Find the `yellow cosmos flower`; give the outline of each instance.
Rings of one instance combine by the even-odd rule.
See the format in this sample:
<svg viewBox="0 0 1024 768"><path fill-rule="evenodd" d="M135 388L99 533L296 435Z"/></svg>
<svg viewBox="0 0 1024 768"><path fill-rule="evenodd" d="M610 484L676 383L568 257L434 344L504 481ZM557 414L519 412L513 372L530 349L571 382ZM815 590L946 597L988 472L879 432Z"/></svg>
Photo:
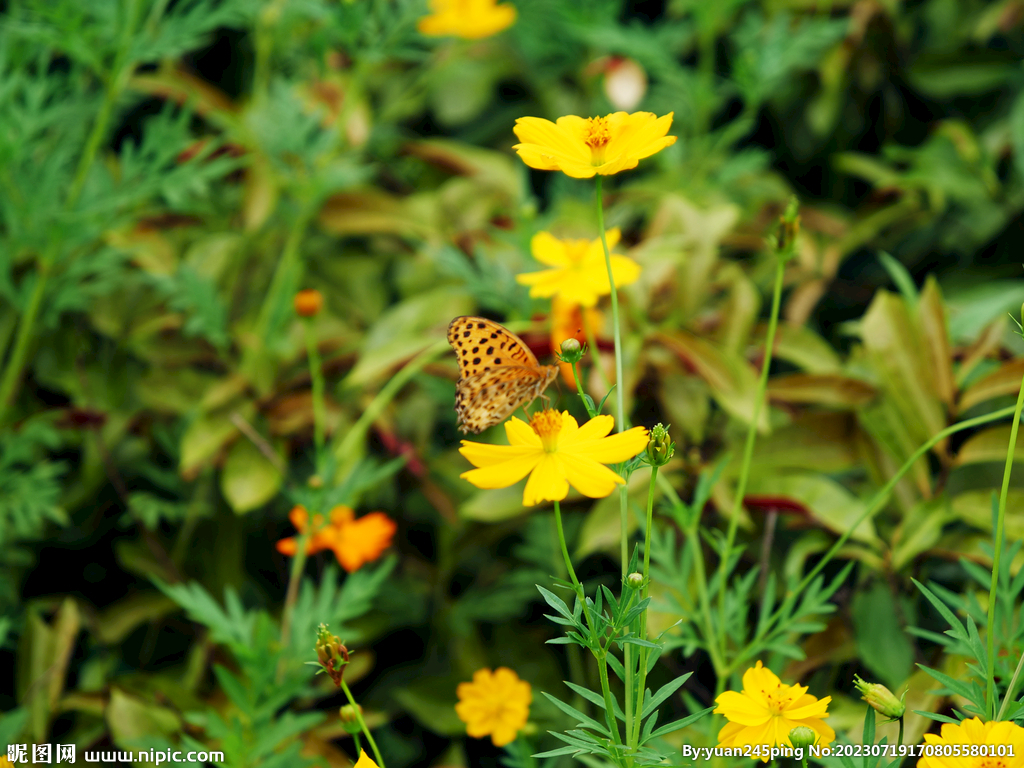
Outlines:
<svg viewBox="0 0 1024 768"><path fill-rule="evenodd" d="M513 741L518 733L526 724L532 699L531 687L527 682L520 680L514 671L504 667L500 667L492 673L490 669L481 669L474 673L472 682L459 683L456 690L459 701L455 707L458 717L467 724L467 735L478 738L490 735L494 746L502 747Z"/></svg>
<svg viewBox="0 0 1024 768"><path fill-rule="evenodd" d="M556 295L564 301L589 308L594 306L600 296L610 294L610 286L601 239L559 239L547 232L539 232L531 240L531 252L536 260L551 267L551 269L517 275L516 280L521 284L531 286L530 297L549 298ZM612 271L616 287L631 284L639 278L641 268L634 260L618 255L610 255ZM606 241L610 251L619 241L621 234L617 227L606 232Z"/></svg>
<svg viewBox="0 0 1024 768"><path fill-rule="evenodd" d="M783 684L777 676L759 662L743 674L743 692L725 691L716 700L718 706L713 712L724 714L729 721L718 733L719 747L738 747L761 744L793 746L788 735L794 727L803 725L814 731L818 738L818 745L826 746L834 740L835 732L821 720L828 716L827 707L832 697L826 697L820 700L806 692L806 686ZM761 761L768 762L769 756L760 756Z"/></svg>
<svg viewBox="0 0 1024 768"><path fill-rule="evenodd" d="M491 36L512 25L516 18L516 9L509 4L497 5L494 0L431 0L430 4L431 14L420 19L417 26L421 34L432 36L455 36L466 39L479 39Z"/></svg>
<svg viewBox="0 0 1024 768"><path fill-rule="evenodd" d="M380 768L363 750L360 750L360 755L353 768Z"/></svg>
<svg viewBox="0 0 1024 768"><path fill-rule="evenodd" d="M674 113L658 118L653 113L641 112L636 113L616 112L603 117L583 118L576 116L562 116L554 123L541 118L525 117L517 119L514 131L521 142L513 147L528 166L542 170L559 170L573 178L592 178L595 174L610 175L637 167L639 160L646 158L673 144L677 137L666 135L671 125Z"/></svg>
<svg viewBox="0 0 1024 768"><path fill-rule="evenodd" d="M596 416L581 427L568 412L558 412L550 409L536 413L528 424L514 417L504 424L510 446L481 444L463 440L460 452L477 468L459 475L479 488L492 489L508 487L530 474L524 490L523 502L525 506L533 506L542 501L561 501L566 497L570 484L586 497L599 498L608 496L624 479L603 465L626 461L645 449L648 439L647 428L638 427L607 437L614 426L614 419L607 415Z"/></svg>
<svg viewBox="0 0 1024 768"><path fill-rule="evenodd" d="M954 754L950 756L924 756L917 762L918 768L1021 768L1024 764L1024 729L1012 722L999 721L985 722L976 717L964 720L958 725L946 723L941 726L941 736L930 733L924 734L925 744L946 745ZM1001 757L1000 750L1004 753Z"/></svg>

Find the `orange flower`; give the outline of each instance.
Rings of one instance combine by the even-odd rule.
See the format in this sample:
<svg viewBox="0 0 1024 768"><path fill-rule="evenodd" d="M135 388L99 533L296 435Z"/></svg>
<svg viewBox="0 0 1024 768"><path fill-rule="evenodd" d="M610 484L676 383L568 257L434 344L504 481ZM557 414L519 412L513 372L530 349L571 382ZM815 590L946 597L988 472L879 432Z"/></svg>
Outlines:
<svg viewBox="0 0 1024 768"><path fill-rule="evenodd" d="M330 548L332 538L322 514L313 514L311 535L307 542L306 554L314 554L324 550ZM301 535L308 531L309 519L309 514L303 505L297 505L289 512L289 520ZM278 541L276 547L279 552L288 556L295 556L298 550L298 537L288 537Z"/></svg>
<svg viewBox="0 0 1024 768"><path fill-rule="evenodd" d="M302 317L313 317L319 313L323 305L323 297L321 293L314 289L307 289L298 292L294 299L294 306L296 313Z"/></svg>
<svg viewBox="0 0 1024 768"><path fill-rule="evenodd" d="M313 514L311 534L307 544L307 554L313 554L328 549L333 551L338 561L347 572L353 572L365 564L376 560L391 545L393 536L397 528L396 524L382 512L372 512L356 520L352 508L340 505L333 508L330 513L330 522L325 525L322 515ZM303 506L297 506L290 513L289 518L300 534L307 531L308 514ZM294 556L298 549L297 536L279 540L276 547L283 555Z"/></svg>
<svg viewBox="0 0 1024 768"><path fill-rule="evenodd" d="M331 546L340 564L349 572L357 570L363 565L378 559L385 550L390 546L397 527L395 523L382 512L372 512L356 520L352 509L340 506L331 511L332 525L337 522Z"/></svg>
<svg viewBox="0 0 1024 768"><path fill-rule="evenodd" d="M556 355L560 354L562 342L569 338L574 338L582 344L587 341L586 329L589 328L595 339L603 323L602 313L593 307L585 309L574 303L555 296L552 302L551 323L551 350ZM563 378L572 389L576 387L571 365L567 363L559 363ZM596 350L591 350L592 354L596 354Z"/></svg>

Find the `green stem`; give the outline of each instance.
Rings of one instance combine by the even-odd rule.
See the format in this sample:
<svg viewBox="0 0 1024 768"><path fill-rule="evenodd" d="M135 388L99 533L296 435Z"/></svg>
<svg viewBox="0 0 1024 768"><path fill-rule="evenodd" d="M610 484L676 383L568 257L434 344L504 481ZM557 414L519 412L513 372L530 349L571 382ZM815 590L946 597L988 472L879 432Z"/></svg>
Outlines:
<svg viewBox="0 0 1024 768"><path fill-rule="evenodd" d="M312 514L306 523L306 530L302 532L298 539L296 556L292 560L286 597L282 615L281 644L286 649L289 645L291 625L291 621L298 595L299 586L307 558L308 543L312 535Z"/></svg>
<svg viewBox="0 0 1024 768"><path fill-rule="evenodd" d="M311 318L303 318L308 360L312 383L312 399L314 422L314 438L316 449L316 470L318 474L323 470L325 457L323 453L326 416L324 393L325 386L321 360L320 358Z"/></svg>
<svg viewBox="0 0 1024 768"><path fill-rule="evenodd" d="M8 407L12 404L17 392L17 387L31 342L35 323L43 298L49 270L45 261L41 258L37 265L36 281L25 312L20 321L12 353L5 369L0 389L0 426L4 423Z"/></svg>
<svg viewBox="0 0 1024 768"><path fill-rule="evenodd" d="M300 261L300 247L312 217L312 211L308 207L300 211L293 222L259 313L255 330L256 339L265 346L271 329L271 323L278 309L286 299L281 295L287 286L295 268Z"/></svg>
<svg viewBox="0 0 1024 768"><path fill-rule="evenodd" d="M119 47L108 78L103 99L80 158L63 207L67 211L73 208L82 192L90 170L104 138L116 103L133 70L127 63L140 8L140 0L132 0L129 4L127 19L119 41ZM36 281L24 314L20 319L13 350L5 368L0 388L0 426L4 425L8 410L16 396L21 375L30 346L53 262L59 249L60 242L56 228L47 247L37 264Z"/></svg>
<svg viewBox="0 0 1024 768"><path fill-rule="evenodd" d="M649 586L651 535L653 523L653 505L659 467L652 465L647 504L643 572L643 585L641 595L641 600L647 599L649 595ZM639 742L647 673L648 649L641 647L640 651L639 670L639 682L636 709L636 715L634 719L634 731L630 743L635 748ZM647 640L647 609L640 616L640 630L639 635L641 639Z"/></svg>
<svg viewBox="0 0 1024 768"><path fill-rule="evenodd" d="M353 737L356 755L356 762L361 755L362 751L362 747L361 740L358 733L351 734Z"/></svg>
<svg viewBox="0 0 1024 768"><path fill-rule="evenodd" d="M726 666L718 651L708 589L703 551L700 545L699 529L700 513L695 510L685 526L687 544L691 549L694 565L693 572L696 583L701 615L703 619L706 647L710 657L717 677L722 678L726 671ZM685 509L685 505L669 482L664 476L659 476L659 485L676 507Z"/></svg>
<svg viewBox="0 0 1024 768"><path fill-rule="evenodd" d="M609 281L612 313L615 356L617 431L621 432L625 430L623 372L621 334L619 318L619 309L616 288L605 234L602 193L602 182L601 175L595 175L598 225Z"/></svg>
<svg viewBox="0 0 1024 768"><path fill-rule="evenodd" d="M342 678L341 686L349 702L352 706L361 729L370 745L377 764L380 768L386 768L376 743L365 722L360 709L353 696L346 682Z"/></svg>
<svg viewBox="0 0 1024 768"><path fill-rule="evenodd" d="M901 746L904 736L904 717L899 717L899 726L897 747Z"/></svg>
<svg viewBox="0 0 1024 768"><path fill-rule="evenodd" d="M1013 462L1019 422L1024 402L1024 379L1022 379L1015 408L998 505L995 536L993 563L987 614L987 699L991 713L995 716L997 699L995 694L994 673L995 652L994 645L994 629L996 609L996 598L1001 569L1001 557L1004 535L1004 524L1009 483Z"/></svg>
<svg viewBox="0 0 1024 768"><path fill-rule="evenodd" d="M581 309L581 313L584 331L591 353L592 363L598 375L599 381L606 392L611 391L611 386L600 360L599 347L595 331L587 321L585 314L585 309Z"/></svg>
<svg viewBox="0 0 1024 768"><path fill-rule="evenodd" d="M1012 700L1016 690L1018 680L1024 665L1024 654L1022 654L1006 691L1003 701L996 718L996 721L1002 721L1005 715L1007 707Z"/></svg>
<svg viewBox="0 0 1024 768"><path fill-rule="evenodd" d="M749 476L758 423L766 391L780 309L785 262L777 253L776 258L776 270L764 358L755 396L752 418L747 434L739 478L731 514L729 519L726 540L719 564L719 620L721 655L724 659L726 653L726 599L727 593L726 584L728 563L735 539L740 512Z"/></svg>
<svg viewBox="0 0 1024 768"><path fill-rule="evenodd" d="M607 649L604 649L603 653L598 656L598 667L600 680L605 703L606 717L614 744L621 745L622 743L619 733L611 693L607 668Z"/></svg>
<svg viewBox="0 0 1024 768"><path fill-rule="evenodd" d="M578 393L590 417L592 418L598 414L593 412L587 401L586 395L582 387L581 381L578 372L576 363L571 364Z"/></svg>
<svg viewBox="0 0 1024 768"><path fill-rule="evenodd" d="M377 394L354 425L349 429L344 438L335 451L335 457L343 459L352 453L363 439L369 428L408 381L428 364L443 354L448 348L447 340L442 340L427 348L400 369Z"/></svg>
<svg viewBox="0 0 1024 768"><path fill-rule="evenodd" d="M952 434L1000 419L1015 413L1019 419L1020 412L1013 405L994 412L951 425L938 433L920 446L908 459L899 470L874 497L871 502L861 514L846 530L820 560L787 597L790 602L803 592L810 583L831 560L842 547L860 524L874 516L883 506L897 483L910 470L912 466L934 446ZM753 642L758 642L779 617L786 608L785 601L765 623L765 629ZM745 655L739 655L726 670L730 672L745 660Z"/></svg>
<svg viewBox="0 0 1024 768"><path fill-rule="evenodd" d="M575 590L582 604L585 606L585 598L583 590L573 567L566 543L560 510L560 504L558 500L553 501L557 535L561 551L566 568Z"/></svg>

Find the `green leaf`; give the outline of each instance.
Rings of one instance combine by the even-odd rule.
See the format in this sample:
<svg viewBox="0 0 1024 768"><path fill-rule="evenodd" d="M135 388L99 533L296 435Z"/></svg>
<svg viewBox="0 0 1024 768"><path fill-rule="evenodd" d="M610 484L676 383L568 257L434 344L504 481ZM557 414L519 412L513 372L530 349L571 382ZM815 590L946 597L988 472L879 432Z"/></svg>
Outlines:
<svg viewBox="0 0 1024 768"><path fill-rule="evenodd" d="M564 713L577 720L579 726L591 728L607 738L611 736L606 726L602 726L599 722L587 716L578 710L545 692L541 693L559 709Z"/></svg>
<svg viewBox="0 0 1024 768"><path fill-rule="evenodd" d="M868 590L856 593L851 608L856 634L859 655L866 667L891 689L895 689L905 681L912 669L914 649L898 619L900 612L887 585L878 579Z"/></svg>
<svg viewBox="0 0 1024 768"><path fill-rule="evenodd" d="M220 485L225 498L236 514L241 514L261 507L273 499L280 490L284 479L277 466L272 462L249 440L244 438L236 441L229 451L220 478Z"/></svg>
<svg viewBox="0 0 1024 768"><path fill-rule="evenodd" d="M111 689L110 698L105 715L112 739L117 746L127 748L141 739L159 734L169 736L180 731L182 727L182 722L174 710L130 696L115 687Z"/></svg>
<svg viewBox="0 0 1024 768"><path fill-rule="evenodd" d="M665 725L654 731L651 735L652 739L668 734L692 724L700 720L713 711L716 707L712 706L681 719Z"/></svg>
<svg viewBox="0 0 1024 768"><path fill-rule="evenodd" d="M669 682L660 688L645 705L641 714L641 718L645 718L673 693L688 680L692 673L686 673Z"/></svg>
<svg viewBox="0 0 1024 768"><path fill-rule="evenodd" d="M878 255L880 261L908 305L912 308L916 306L918 299L918 291L912 277L903 264L882 250Z"/></svg>

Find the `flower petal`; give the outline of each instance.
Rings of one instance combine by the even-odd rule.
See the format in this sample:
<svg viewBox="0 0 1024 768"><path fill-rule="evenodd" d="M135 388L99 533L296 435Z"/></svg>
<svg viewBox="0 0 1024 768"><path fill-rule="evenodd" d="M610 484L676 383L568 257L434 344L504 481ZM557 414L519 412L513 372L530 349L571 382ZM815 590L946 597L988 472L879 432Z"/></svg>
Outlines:
<svg viewBox="0 0 1024 768"><path fill-rule="evenodd" d="M481 489L490 489L503 488L513 485L527 475L536 467L543 457L542 452L535 452L514 459L487 467L471 470L461 474L460 478L464 479Z"/></svg>
<svg viewBox="0 0 1024 768"><path fill-rule="evenodd" d="M478 443L467 441L462 441L462 446L458 451L476 467L486 467L525 456L536 451L541 447L521 446L507 446Z"/></svg>
<svg viewBox="0 0 1024 768"><path fill-rule="evenodd" d="M531 253L536 260L546 265L554 267L566 267L572 265L567 253L565 242L542 230L531 238Z"/></svg>
<svg viewBox="0 0 1024 768"><path fill-rule="evenodd" d="M581 427L571 434L567 433L559 435L559 450L564 450L582 443L603 438L611 432L615 424L614 417L602 414L594 417L589 420Z"/></svg>
<svg viewBox="0 0 1024 768"><path fill-rule="evenodd" d="M534 146L528 148L549 154L554 158L579 163L589 164L590 160L589 148L561 126L542 118L530 117L517 118L513 131L522 144Z"/></svg>
<svg viewBox="0 0 1024 768"><path fill-rule="evenodd" d="M568 482L578 491L585 496L592 498L603 498L611 494L615 487L625 482L620 476L608 468L594 461L584 458L580 458L572 454L565 454L559 453L558 457Z"/></svg>
<svg viewBox="0 0 1024 768"><path fill-rule="evenodd" d="M746 726L760 726L770 719L771 714L767 707L745 695L734 691L725 691L716 700L718 707L713 711L725 715L729 721Z"/></svg>
<svg viewBox="0 0 1024 768"><path fill-rule="evenodd" d="M516 417L513 417L504 424L507 437L511 446L516 447L528 447L542 449L543 447L540 437L537 434L527 423Z"/></svg>
<svg viewBox="0 0 1024 768"><path fill-rule="evenodd" d="M649 435L647 429L643 427L635 427L624 432L607 437L579 442L567 449L572 455L582 458L586 458L604 464L611 464L625 461L632 458L645 449L649 440Z"/></svg>
<svg viewBox="0 0 1024 768"><path fill-rule="evenodd" d="M533 470L524 490L523 502L525 506L534 506L541 501L549 501L562 500L567 496L569 484L555 454L547 454L542 457Z"/></svg>

